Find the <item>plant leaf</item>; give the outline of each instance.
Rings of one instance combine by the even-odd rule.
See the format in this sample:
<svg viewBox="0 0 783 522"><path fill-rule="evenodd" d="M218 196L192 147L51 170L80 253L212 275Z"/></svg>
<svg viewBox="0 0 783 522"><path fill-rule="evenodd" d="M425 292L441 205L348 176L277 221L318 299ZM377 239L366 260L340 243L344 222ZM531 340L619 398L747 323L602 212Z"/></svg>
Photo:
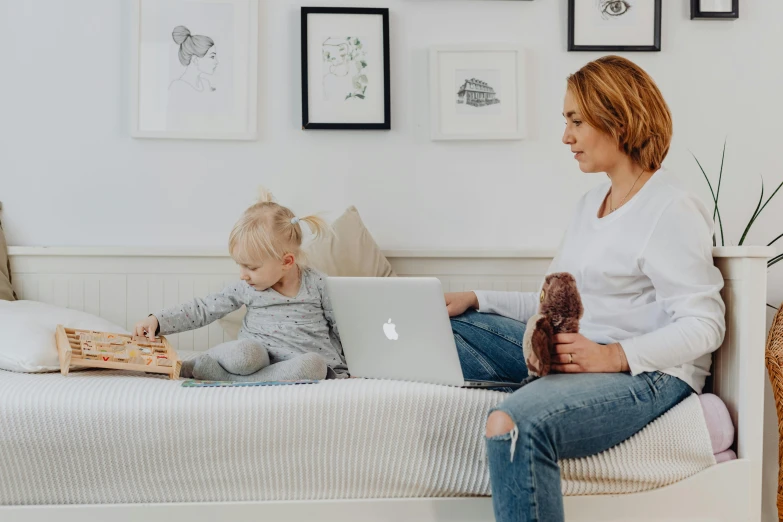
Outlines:
<svg viewBox="0 0 783 522"><path fill-rule="evenodd" d="M708 184L715 206L714 213L717 213L718 218L718 222L721 234L721 246L725 246L722 224L722 220L720 214L717 203L717 198L710 181L706 173L698 160L695 155L691 152L704 177ZM716 246L715 234L713 236L713 246Z"/></svg>
<svg viewBox="0 0 783 522"><path fill-rule="evenodd" d="M757 210L751 219L750 223L748 225L747 229L749 229L767 205L780 189L783 185L782 181L775 190L764 203L759 209L757 206ZM762 181L762 189L763 187L763 179Z"/></svg>
<svg viewBox="0 0 783 522"><path fill-rule="evenodd" d="M721 236L721 246L725 246L725 244L722 225L722 219L720 211L718 207L716 205L717 211L717 215Z"/></svg>
<svg viewBox="0 0 783 522"><path fill-rule="evenodd" d="M783 254L780 254L775 257L771 259L767 262L767 266L769 267L773 265L782 259L783 259Z"/></svg>
<svg viewBox="0 0 783 522"><path fill-rule="evenodd" d="M764 193L763 176L761 179L761 193L760 198L757 204L757 206L744 231L739 241L738 246L742 245L747 234L754 221L758 214L763 198Z"/></svg>
<svg viewBox="0 0 783 522"><path fill-rule="evenodd" d="M725 138L721 162L721 165L719 173L719 178L715 198L715 209L713 213L713 220L715 219L717 211L721 185L722 177L722 173L724 164L726 147L726 140Z"/></svg>
<svg viewBox="0 0 783 522"><path fill-rule="evenodd" d="M766 201L761 207L756 214L753 219L755 220L760 214L766 206L775 195L780 189L782 186L783 188L783 182L781 182L773 193L769 197Z"/></svg>
<svg viewBox="0 0 783 522"><path fill-rule="evenodd" d="M778 236L777 237L767 244L767 246L770 246L783 236L783 234L782 234Z"/></svg>

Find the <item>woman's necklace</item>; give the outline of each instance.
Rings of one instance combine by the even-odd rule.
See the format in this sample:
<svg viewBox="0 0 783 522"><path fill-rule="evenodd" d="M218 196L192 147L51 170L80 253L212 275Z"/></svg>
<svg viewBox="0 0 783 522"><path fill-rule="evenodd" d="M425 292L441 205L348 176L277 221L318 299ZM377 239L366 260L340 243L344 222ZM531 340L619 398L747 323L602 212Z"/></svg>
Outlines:
<svg viewBox="0 0 783 522"><path fill-rule="evenodd" d="M644 170L642 170L639 175L634 182L631 188L625 196L617 207L614 207L613 204L612 189L610 189L609 197L610 209L609 213L613 213L615 211L621 206L622 206L624 202L628 196L632 191L638 181L644 172Z"/></svg>

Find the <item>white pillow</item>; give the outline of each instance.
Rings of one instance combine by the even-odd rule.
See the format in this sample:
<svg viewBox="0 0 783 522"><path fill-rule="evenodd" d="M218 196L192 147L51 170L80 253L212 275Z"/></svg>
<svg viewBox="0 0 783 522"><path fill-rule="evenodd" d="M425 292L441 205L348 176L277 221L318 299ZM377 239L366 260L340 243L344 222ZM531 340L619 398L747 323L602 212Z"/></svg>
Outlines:
<svg viewBox="0 0 783 522"><path fill-rule="evenodd" d="M19 372L34 372L59 371L60 367L55 339L56 325L61 324L66 327L118 333L127 333L125 329L99 317L83 312L34 301L0 301L0 369Z"/></svg>

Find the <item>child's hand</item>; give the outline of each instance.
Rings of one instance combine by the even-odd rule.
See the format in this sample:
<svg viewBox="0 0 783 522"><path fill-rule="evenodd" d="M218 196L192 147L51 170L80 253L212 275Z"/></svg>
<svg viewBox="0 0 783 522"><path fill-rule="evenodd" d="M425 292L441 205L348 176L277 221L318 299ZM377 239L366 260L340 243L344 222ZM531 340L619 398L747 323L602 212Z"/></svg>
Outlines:
<svg viewBox="0 0 783 522"><path fill-rule="evenodd" d="M136 323L134 331L134 335L139 336L147 336L150 340L154 340L156 336L155 335L159 325L157 318L153 315L151 315L140 322Z"/></svg>

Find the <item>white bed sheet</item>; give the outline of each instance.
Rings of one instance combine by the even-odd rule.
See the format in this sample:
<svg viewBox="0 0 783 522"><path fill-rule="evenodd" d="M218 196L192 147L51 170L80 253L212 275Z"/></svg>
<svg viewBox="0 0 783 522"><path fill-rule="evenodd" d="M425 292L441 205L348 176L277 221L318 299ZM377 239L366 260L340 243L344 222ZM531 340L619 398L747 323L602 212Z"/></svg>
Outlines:
<svg viewBox="0 0 783 522"><path fill-rule="evenodd" d="M80 504L472 496L491 494L482 436L486 412L506 395L500 392L460 389L426 384L352 379L294 386L227 388L183 388L180 381L125 372L90 370L67 375L0 373L0 504ZM638 492L674 483L715 464L710 441L697 396L692 396L624 443L596 456L562 462L563 488L566 495Z"/></svg>

